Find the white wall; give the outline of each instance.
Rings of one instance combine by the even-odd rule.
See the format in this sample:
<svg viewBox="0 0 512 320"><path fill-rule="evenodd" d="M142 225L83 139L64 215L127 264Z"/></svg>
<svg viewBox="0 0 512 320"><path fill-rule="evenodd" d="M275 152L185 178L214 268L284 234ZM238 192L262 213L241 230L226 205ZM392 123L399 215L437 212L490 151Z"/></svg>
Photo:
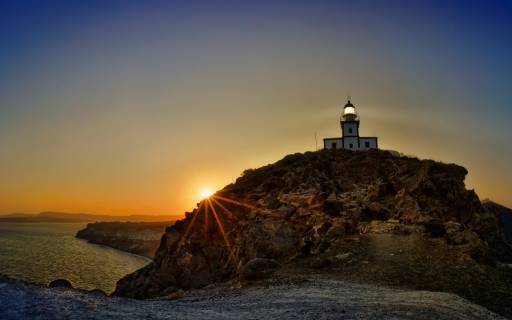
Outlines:
<svg viewBox="0 0 512 320"><path fill-rule="evenodd" d="M373 138L368 138L362 137L359 139L360 145L360 150L366 150L374 148L377 148L377 138L371 137ZM366 146L366 142L368 142L369 146L369 147Z"/></svg>
<svg viewBox="0 0 512 320"><path fill-rule="evenodd" d="M339 138L331 138L329 139L325 139L324 142L324 148L329 149L333 149L333 143L337 144L336 145L336 149L341 149L342 147L342 143L343 139Z"/></svg>
<svg viewBox="0 0 512 320"><path fill-rule="evenodd" d="M356 121L341 122L342 128L342 138L332 138L324 139L324 149L334 149L360 150L366 150L371 149L378 148L378 143L376 137L359 137L358 127L360 122Z"/></svg>
<svg viewBox="0 0 512 320"><path fill-rule="evenodd" d="M357 150L359 149L358 142L358 137L344 137L343 139L344 149L353 150ZM352 148L350 147L352 144Z"/></svg>
<svg viewBox="0 0 512 320"><path fill-rule="evenodd" d="M343 137L352 136L357 136L359 135L358 130L358 122L344 122L342 126L343 133ZM352 132L349 131L352 130Z"/></svg>

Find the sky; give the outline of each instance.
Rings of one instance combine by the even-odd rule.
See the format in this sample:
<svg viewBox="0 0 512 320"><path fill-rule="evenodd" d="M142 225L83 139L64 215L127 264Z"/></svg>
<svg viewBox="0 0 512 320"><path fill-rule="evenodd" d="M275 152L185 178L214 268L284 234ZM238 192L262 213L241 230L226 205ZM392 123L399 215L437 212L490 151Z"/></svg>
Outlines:
<svg viewBox="0 0 512 320"><path fill-rule="evenodd" d="M321 145L322 138L340 136L339 117L349 94L361 118L360 135L379 136L379 148L397 150L407 155L462 165L469 170L466 185L482 198L490 198L511 208L512 172L512 2L508 1L90 1L4 1L0 1L0 213L52 211L115 214L181 214L199 202L201 188L219 189L235 180L243 170L275 162L288 154L315 150L315 132Z"/></svg>

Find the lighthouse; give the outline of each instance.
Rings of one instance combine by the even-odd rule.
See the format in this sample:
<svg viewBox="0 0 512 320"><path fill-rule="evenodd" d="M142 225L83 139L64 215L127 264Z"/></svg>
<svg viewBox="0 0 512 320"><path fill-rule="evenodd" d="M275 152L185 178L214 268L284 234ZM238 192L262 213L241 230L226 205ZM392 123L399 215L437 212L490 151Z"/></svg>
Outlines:
<svg viewBox="0 0 512 320"><path fill-rule="evenodd" d="M355 107L351 102L349 98L343 109L343 112L340 120L341 130L341 137L331 138L324 138L324 149L338 149L359 150L378 149L378 144L377 137L360 137L359 132L360 120Z"/></svg>

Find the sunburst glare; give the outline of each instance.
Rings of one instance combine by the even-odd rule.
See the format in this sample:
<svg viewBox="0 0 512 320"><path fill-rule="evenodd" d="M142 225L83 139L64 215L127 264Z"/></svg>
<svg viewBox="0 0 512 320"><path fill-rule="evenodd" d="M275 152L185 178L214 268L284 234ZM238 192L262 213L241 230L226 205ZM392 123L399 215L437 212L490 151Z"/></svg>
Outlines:
<svg viewBox="0 0 512 320"><path fill-rule="evenodd" d="M212 196L214 193L211 189L207 187L204 187L199 191L199 195L201 199L206 199Z"/></svg>
<svg viewBox="0 0 512 320"><path fill-rule="evenodd" d="M236 219L237 217L225 206L221 202L221 201L229 203L232 205L244 207L246 208L257 209L255 206L218 195L217 195L208 188L202 188L198 194L203 198L199 205L192 218L189 222L184 234L180 240L176 251L180 252L184 245L190 232L194 225L197 217L201 212L204 216L203 227L206 236L208 236L210 225L210 216L212 216L212 226L217 225L218 230L224 241L225 246L229 256L229 262L233 263L236 269L236 258L223 222L221 218L222 213L227 216L227 219ZM218 212L216 206L222 209L223 212Z"/></svg>

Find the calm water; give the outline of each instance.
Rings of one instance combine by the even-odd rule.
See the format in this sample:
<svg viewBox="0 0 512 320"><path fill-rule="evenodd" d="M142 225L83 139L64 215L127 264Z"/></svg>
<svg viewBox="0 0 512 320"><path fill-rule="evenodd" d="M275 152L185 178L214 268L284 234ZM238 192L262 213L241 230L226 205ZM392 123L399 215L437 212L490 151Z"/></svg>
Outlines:
<svg viewBox="0 0 512 320"><path fill-rule="evenodd" d="M74 287L91 290L97 288L109 293L115 289L115 284L121 277L138 269L149 263L148 259L126 253L110 248L92 244L74 237L77 231L85 227L86 223L0 223L0 273L16 278L40 284L47 284L51 281L58 278L68 279Z"/></svg>

